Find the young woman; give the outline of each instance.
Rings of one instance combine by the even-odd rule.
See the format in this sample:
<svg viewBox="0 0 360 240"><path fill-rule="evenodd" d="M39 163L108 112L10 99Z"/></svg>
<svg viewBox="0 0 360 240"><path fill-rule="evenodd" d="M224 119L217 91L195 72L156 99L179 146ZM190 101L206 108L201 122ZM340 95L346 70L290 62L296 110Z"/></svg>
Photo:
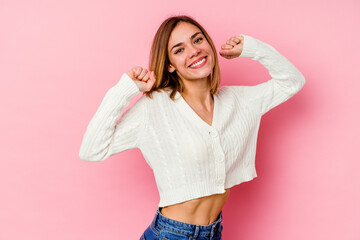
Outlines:
<svg viewBox="0 0 360 240"><path fill-rule="evenodd" d="M107 92L99 108L90 122L85 133L79 153L80 158L87 161L102 161L115 154L134 148L139 148L148 164L153 170L160 197L160 201L154 219L142 235L140 239L221 239L222 226L222 209L229 196L230 188L241 183L257 177L255 166L255 158L257 135L261 118L266 112L284 102L300 90L305 83L305 79L301 72L273 47L255 38L242 34L231 37L221 47L220 56L229 59L240 57L248 57L261 63L269 72L272 79L254 86L224 86L220 88L220 72L216 49L210 37L200 24L188 16L176 16L166 19L160 26L154 38L151 50L149 68L135 67L124 73L118 83ZM144 93L133 106L126 111L117 122L123 109L129 105L130 99L140 93Z"/></svg>

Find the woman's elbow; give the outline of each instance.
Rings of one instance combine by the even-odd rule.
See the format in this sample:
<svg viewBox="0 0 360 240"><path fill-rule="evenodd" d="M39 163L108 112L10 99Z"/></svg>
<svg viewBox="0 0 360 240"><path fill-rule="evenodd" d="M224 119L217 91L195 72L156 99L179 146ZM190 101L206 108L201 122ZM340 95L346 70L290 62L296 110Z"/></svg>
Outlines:
<svg viewBox="0 0 360 240"><path fill-rule="evenodd" d="M104 161L108 156L106 155L92 154L88 152L80 151L79 154L79 158L85 161L92 162Z"/></svg>
<svg viewBox="0 0 360 240"><path fill-rule="evenodd" d="M298 79L298 91L300 91L303 87L304 86L306 81L304 76L305 75L301 74Z"/></svg>
<svg viewBox="0 0 360 240"><path fill-rule="evenodd" d="M298 92L302 89L305 84L305 78L303 74L299 71L297 71L297 74L293 75L292 78L293 85L292 90L293 94L297 93Z"/></svg>

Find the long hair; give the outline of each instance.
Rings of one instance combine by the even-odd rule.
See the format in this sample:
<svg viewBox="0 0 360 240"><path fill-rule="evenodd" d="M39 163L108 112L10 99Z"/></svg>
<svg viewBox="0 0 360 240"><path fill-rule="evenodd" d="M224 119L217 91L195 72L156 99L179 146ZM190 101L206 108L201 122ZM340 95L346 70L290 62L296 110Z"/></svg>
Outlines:
<svg viewBox="0 0 360 240"><path fill-rule="evenodd" d="M179 22L186 22L192 24L200 29L203 34L210 45L214 54L214 67L208 79L211 87L210 92L212 95L216 94L221 81L219 64L216 49L211 38L206 31L197 21L190 17L185 15L178 16L172 16L163 21L163 22L158 29L154 37L152 44L149 61L149 70L154 71L156 78L155 83L149 91L145 92L146 96L152 98L152 92L155 91L159 92L161 89L172 90L170 97L173 101L176 94L176 91L183 92L185 87L183 82L174 70L171 74L168 69L170 62L167 49L170 36L173 30Z"/></svg>

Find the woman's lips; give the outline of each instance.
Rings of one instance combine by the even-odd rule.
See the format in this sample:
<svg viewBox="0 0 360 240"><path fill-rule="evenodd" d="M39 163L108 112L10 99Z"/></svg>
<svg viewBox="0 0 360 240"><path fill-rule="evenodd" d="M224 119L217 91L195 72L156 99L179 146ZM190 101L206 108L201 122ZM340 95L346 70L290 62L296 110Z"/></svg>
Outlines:
<svg viewBox="0 0 360 240"><path fill-rule="evenodd" d="M189 67L189 68L194 69L200 68L206 64L207 62L207 57L204 57L204 59L203 63L202 63L198 65L193 67Z"/></svg>

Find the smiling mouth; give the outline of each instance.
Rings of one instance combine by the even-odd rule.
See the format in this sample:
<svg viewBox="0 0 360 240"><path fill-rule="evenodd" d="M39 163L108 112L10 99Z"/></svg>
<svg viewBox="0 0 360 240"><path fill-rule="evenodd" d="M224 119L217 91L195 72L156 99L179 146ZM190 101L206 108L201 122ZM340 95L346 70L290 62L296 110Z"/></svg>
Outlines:
<svg viewBox="0 0 360 240"><path fill-rule="evenodd" d="M195 68L199 66L200 66L204 65L202 64L205 63L207 56L204 57L199 61L189 66L191 68Z"/></svg>

